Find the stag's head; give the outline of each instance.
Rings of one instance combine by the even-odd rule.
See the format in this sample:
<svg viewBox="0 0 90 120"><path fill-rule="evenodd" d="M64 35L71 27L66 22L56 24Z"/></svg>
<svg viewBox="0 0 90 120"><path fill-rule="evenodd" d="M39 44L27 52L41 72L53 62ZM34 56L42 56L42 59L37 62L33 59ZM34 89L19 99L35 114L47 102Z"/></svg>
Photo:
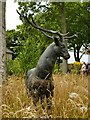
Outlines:
<svg viewBox="0 0 90 120"><path fill-rule="evenodd" d="M67 60L68 58L69 60L70 56L67 49L65 43L64 45L63 37L61 37L61 40L59 37L55 36L54 38L55 44L55 48L54 48L56 53L57 53L60 58L60 56Z"/></svg>
<svg viewBox="0 0 90 120"><path fill-rule="evenodd" d="M39 30L46 36L50 39L53 39L55 42L55 50L59 56L63 57L65 59L69 59L70 57L70 56L66 47L63 40L64 40L65 36L67 36L68 33L64 34L61 33L57 31L49 30L42 28L36 24L32 16L31 17L31 21L29 20L27 16L22 15L17 11L20 16L25 18L29 24L33 26L35 28ZM47 33L52 34L54 35L52 36L48 35Z"/></svg>

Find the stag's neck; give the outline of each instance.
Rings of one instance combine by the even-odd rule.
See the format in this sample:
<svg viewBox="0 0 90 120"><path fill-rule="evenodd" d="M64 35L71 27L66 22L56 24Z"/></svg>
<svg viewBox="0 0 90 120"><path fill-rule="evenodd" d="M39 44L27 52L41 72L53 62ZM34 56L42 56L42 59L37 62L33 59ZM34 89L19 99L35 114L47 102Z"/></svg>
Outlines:
<svg viewBox="0 0 90 120"><path fill-rule="evenodd" d="M48 47L41 56L36 67L36 74L39 78L44 79L47 77L48 80L48 76L49 78L52 74L52 73L54 66L55 63L57 58L57 54L54 49L55 45L55 43L53 43L48 46Z"/></svg>

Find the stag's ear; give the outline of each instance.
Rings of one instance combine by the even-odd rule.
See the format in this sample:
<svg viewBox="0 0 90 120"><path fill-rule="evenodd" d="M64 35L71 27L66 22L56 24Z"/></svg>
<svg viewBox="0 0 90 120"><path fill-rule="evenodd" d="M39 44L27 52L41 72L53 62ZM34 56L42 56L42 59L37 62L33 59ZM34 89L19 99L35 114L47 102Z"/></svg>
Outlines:
<svg viewBox="0 0 90 120"><path fill-rule="evenodd" d="M54 39L56 46L59 46L60 42L59 44L59 40L58 37L54 37Z"/></svg>

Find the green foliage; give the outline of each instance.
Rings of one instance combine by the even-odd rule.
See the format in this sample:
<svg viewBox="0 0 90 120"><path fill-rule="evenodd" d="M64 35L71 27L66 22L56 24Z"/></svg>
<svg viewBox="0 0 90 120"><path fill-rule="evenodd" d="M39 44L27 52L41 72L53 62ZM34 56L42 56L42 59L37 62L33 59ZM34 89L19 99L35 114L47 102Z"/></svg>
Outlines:
<svg viewBox="0 0 90 120"><path fill-rule="evenodd" d="M25 73L27 70L32 68L36 66L38 60L40 55L40 51L41 52L39 48L39 44L38 41L37 41L34 39L32 39L32 41L27 40L25 46L24 44L23 48L18 57L20 61L20 65L22 70L24 70Z"/></svg>
<svg viewBox="0 0 90 120"><path fill-rule="evenodd" d="M75 2L77 3L65 3L66 11L65 10L66 16L67 31L69 31L70 35L76 34L77 36L70 40L69 41L68 45L69 49L73 49L74 51L74 56L76 61L80 61L81 57L80 55L79 57L79 53L81 48L83 44L88 44L90 40L89 39L89 18L88 20L89 16L89 7L88 3L79 3ZM46 10L44 11L42 13L41 4L42 3L37 4L39 3L22 3L24 4L20 3L19 6L20 4L19 11L20 9L21 13L23 13L25 14L29 12L28 18L29 16L29 19L31 14L30 11L31 10L33 14L38 13L34 18L35 19L37 23L39 23L41 27L48 29L58 30L61 31L61 26L62 26L61 22L61 18L60 20L62 13L61 14L62 10L62 3L57 3L53 2L55 3L50 3L47 8L47 3L46 5L46 9L45 8L45 4L43 8L44 9Z"/></svg>
<svg viewBox="0 0 90 120"><path fill-rule="evenodd" d="M78 36L73 38L74 39L69 40L69 44L68 45L69 49L74 50L74 53L75 61L80 61L81 57L79 54L80 50L82 46L83 45L88 44L90 40L89 37L89 14L88 3L79 3L75 2L77 3L67 3L66 6L66 15L67 25L67 29L72 35L75 34Z"/></svg>
<svg viewBox="0 0 90 120"><path fill-rule="evenodd" d="M81 67L82 64L79 62L74 62L73 64L69 64L68 67L71 73L78 74L80 73Z"/></svg>
<svg viewBox="0 0 90 120"><path fill-rule="evenodd" d="M25 40L23 35L22 35L21 31L13 30L7 30L6 33L6 47L12 51L13 51L14 55L13 53L13 59L17 57L20 51L24 41Z"/></svg>
<svg viewBox="0 0 90 120"><path fill-rule="evenodd" d="M62 69L62 65L61 63L59 67L58 64L55 64L54 69L54 73L58 73L62 74L63 73Z"/></svg>
<svg viewBox="0 0 90 120"><path fill-rule="evenodd" d="M22 71L21 66L20 68L20 63L18 59L14 59L16 60L8 60L7 63L7 74L9 75L16 74L14 75L19 75Z"/></svg>
<svg viewBox="0 0 90 120"><path fill-rule="evenodd" d="M12 50L15 54L14 55L14 59L15 57L18 59L20 70L26 72L27 70L32 68L35 67L38 61L40 56L46 48L52 41L53 40L50 40L46 37L38 30L37 30L27 23L27 21L21 18L20 19L22 20L23 24L18 26L16 30L7 31L6 34L7 47ZM89 15L88 4L89 3L65 3L66 11L67 32L68 30L70 33L70 35L76 34L77 36L77 37L70 40L69 39L68 48L70 49L74 49L74 53L75 59L80 59L79 53L80 49L83 44L87 44L89 41L89 36L88 38L89 32L88 25L89 21L87 16ZM28 19L31 19L30 16L33 12L34 14L34 19L36 23L40 26L44 28L49 29L60 31L61 31L61 8L62 3L55 3L46 4L46 7L41 7L41 3L39 2L37 3L33 2L27 3L29 2L23 2L19 3L19 8L18 8L21 13L25 15L28 14ZM10 71L11 71L12 67L12 63L11 62Z"/></svg>

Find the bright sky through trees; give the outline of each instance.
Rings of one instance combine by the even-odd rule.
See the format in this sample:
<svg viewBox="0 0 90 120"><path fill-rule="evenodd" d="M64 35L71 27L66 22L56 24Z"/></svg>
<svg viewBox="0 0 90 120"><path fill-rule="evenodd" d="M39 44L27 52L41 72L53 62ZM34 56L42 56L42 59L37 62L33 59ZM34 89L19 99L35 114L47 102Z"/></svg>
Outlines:
<svg viewBox="0 0 90 120"><path fill-rule="evenodd" d="M21 21L19 20L19 16L16 11L16 10L18 7L18 3L16 2L11 1L13 0L7 0L6 3L6 29L10 29L8 30L14 29L17 27L15 26L21 24Z"/></svg>

